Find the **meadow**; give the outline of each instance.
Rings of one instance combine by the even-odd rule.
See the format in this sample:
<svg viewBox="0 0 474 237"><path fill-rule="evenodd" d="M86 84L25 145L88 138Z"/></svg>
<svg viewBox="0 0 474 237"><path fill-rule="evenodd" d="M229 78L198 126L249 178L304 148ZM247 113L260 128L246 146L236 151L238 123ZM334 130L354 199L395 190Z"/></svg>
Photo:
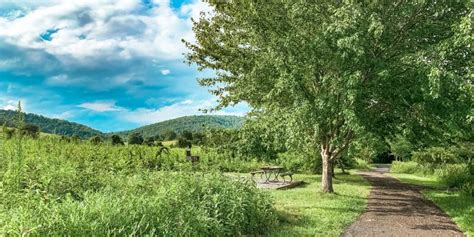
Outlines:
<svg viewBox="0 0 474 237"><path fill-rule="evenodd" d="M193 153L201 156L201 161L194 166L184 159L185 149L173 148L166 152L158 152L159 148L140 145L113 146L109 144L94 145L87 141L75 142L66 142L57 137L43 134L39 139L17 138L1 140L0 157L0 235L60 236L65 235L80 236L109 235L208 236L262 235L271 236L306 236L313 235L336 236L361 213L366 204L369 186L362 178L353 174L339 175L335 182L338 193L326 194L316 191L320 185L320 176L309 174L296 175L296 179L306 181L304 186L291 190L275 190L271 191L258 189L247 172L267 164L261 161L229 159L210 149L195 147Z"/></svg>

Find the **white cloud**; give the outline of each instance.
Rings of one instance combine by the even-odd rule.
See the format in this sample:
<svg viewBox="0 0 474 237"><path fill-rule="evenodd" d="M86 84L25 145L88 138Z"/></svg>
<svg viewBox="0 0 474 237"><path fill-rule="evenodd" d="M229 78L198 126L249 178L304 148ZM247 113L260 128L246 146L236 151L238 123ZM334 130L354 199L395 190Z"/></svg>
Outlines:
<svg viewBox="0 0 474 237"><path fill-rule="evenodd" d="M96 102L84 103L79 105L78 107L83 108L97 112L112 112L121 111L124 109L115 105L116 102L112 101L98 101Z"/></svg>
<svg viewBox="0 0 474 237"><path fill-rule="evenodd" d="M16 111L18 108L18 102L21 101L22 111L25 112L25 99L18 99L7 97L2 97L4 98L0 98L0 109L7 110L12 110Z"/></svg>
<svg viewBox="0 0 474 237"><path fill-rule="evenodd" d="M172 9L168 0L154 1L151 9L146 6L139 0L119 0L115 1L103 0L87 0L75 1L65 0L52 2L45 1L43 5L32 3L31 9L24 11L22 17L0 17L0 44L9 45L11 49L24 52L22 55L13 50L10 55L0 56L0 68L11 68L24 69L29 67L33 70L43 70L53 82L58 81L62 82L74 79L72 75L61 76L75 69L86 72L101 67L116 67L122 70L110 70L109 74L118 73L130 73L130 71L122 72L124 67L130 67L135 63L141 65L145 62L155 60L161 62L182 60L182 54L187 50L181 42L182 37L190 41L195 41L189 16L196 16L200 10L208 9L207 4L197 0L183 6L177 10ZM170 69L165 69L160 71L164 76L170 73ZM101 80L105 80L109 77L97 77ZM11 55L20 55L13 59Z"/></svg>
<svg viewBox="0 0 474 237"><path fill-rule="evenodd" d="M165 69L161 70L161 72L162 75L167 75L171 73L172 72L168 69Z"/></svg>
<svg viewBox="0 0 474 237"><path fill-rule="evenodd" d="M6 110L15 110L18 108L16 106L9 104L6 105L1 109Z"/></svg>

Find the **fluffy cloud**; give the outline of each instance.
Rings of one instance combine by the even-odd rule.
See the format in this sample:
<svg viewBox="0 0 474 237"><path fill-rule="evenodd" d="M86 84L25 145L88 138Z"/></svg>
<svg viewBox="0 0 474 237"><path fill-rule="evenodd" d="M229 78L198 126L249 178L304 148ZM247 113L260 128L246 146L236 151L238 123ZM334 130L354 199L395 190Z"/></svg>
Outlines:
<svg viewBox="0 0 474 237"><path fill-rule="evenodd" d="M19 3L18 8L0 18L0 69L21 71L25 73L43 73L48 79L48 83L66 85L74 84L89 85L91 81L108 81L103 86L109 87L124 84L123 77L133 75L132 79L148 82L150 71L156 70L156 75L167 75L171 73L169 69L154 69L149 66L157 62L164 65L168 62L182 61L182 55L186 49L180 41L183 38L193 41L193 34L191 28L190 16L196 16L200 10L207 10L207 5L197 0L188 4L184 4L177 10L172 9L169 1L155 1L151 2L135 0L101 1L92 0L66 1L39 1L43 4L32 4L27 8Z"/></svg>
<svg viewBox="0 0 474 237"><path fill-rule="evenodd" d="M0 98L0 109L7 110L17 110L18 108L18 102L21 101L22 106L22 110L25 111L25 99L19 99L17 100L13 98L7 97L2 97L4 98Z"/></svg>

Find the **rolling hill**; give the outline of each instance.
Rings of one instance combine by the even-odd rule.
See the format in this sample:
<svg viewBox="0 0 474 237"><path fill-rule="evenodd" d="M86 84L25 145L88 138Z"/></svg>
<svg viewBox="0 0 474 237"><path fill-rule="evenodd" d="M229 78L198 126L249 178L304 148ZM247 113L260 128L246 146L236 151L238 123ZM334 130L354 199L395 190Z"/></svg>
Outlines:
<svg viewBox="0 0 474 237"><path fill-rule="evenodd" d="M201 132L209 128L239 128L244 122L244 117L232 116L209 115L191 116L187 116L161 122L145 126L130 130L110 133L104 133L81 124L64 120L50 118L35 114L25 113L25 122L40 127L41 132L53 134L70 136L77 135L84 139L94 136L105 136L115 134L125 137L132 133L139 133L146 137L150 137L160 135L168 131L172 131L178 133L178 134L184 131L197 132ZM14 127L17 115L17 111L5 110L0 110L0 126L6 123L7 126Z"/></svg>
<svg viewBox="0 0 474 237"><path fill-rule="evenodd" d="M173 131L177 133L180 133L184 131L197 132L202 132L206 129L211 128L240 128L244 121L244 117L232 116L208 115L202 115L198 116L187 116L165 121L145 126L130 130L119 132L113 133L125 137L132 133L139 133L146 137L150 137L160 135L168 131Z"/></svg>
<svg viewBox="0 0 474 237"><path fill-rule="evenodd" d="M87 138L98 135L105 135L99 131L78 123L70 122L65 120L49 118L39 115L29 113L25 113L25 122L31 124L38 126L42 132L46 133L71 136L76 134L82 138ZM7 126L14 127L15 120L18 114L16 111L6 110L0 110L0 125L7 124Z"/></svg>

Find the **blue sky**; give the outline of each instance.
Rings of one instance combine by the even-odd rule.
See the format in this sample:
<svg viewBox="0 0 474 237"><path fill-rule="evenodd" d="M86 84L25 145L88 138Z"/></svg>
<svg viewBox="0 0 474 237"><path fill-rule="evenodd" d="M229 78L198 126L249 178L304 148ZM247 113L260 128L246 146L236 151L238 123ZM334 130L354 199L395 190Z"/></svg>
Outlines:
<svg viewBox="0 0 474 237"><path fill-rule="evenodd" d="M186 115L202 114L199 109L211 108L216 103L216 99L196 83L196 77L209 76L214 72L198 72L195 67L183 63L183 53L187 52L180 39L194 40L190 19L198 16L200 11L211 11L206 4L197 0L172 1L166 0L90 0L72 1L68 0L34 1L16 1L0 0L0 109L14 109L17 101L21 100L25 111L82 123L103 131L117 131L136 127ZM243 115L247 110L246 105L238 105L216 113L223 114Z"/></svg>

